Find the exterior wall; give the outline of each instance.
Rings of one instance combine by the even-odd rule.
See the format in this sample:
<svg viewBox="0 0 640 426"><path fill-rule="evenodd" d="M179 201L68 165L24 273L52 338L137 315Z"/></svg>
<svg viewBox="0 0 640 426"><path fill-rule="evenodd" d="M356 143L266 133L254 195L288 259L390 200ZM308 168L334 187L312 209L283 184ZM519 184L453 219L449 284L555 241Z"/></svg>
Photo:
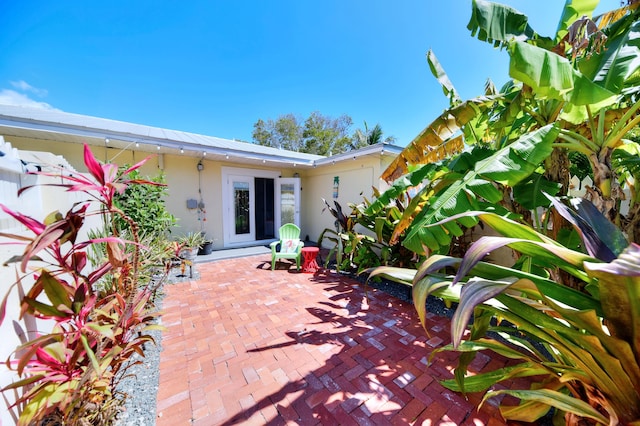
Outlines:
<svg viewBox="0 0 640 426"><path fill-rule="evenodd" d="M169 189L169 196L167 200L167 209L179 219L177 228L173 231L177 236L189 232L197 232L204 231L209 239L213 241L214 250L224 248L223 231L223 196L222 167L232 167L246 169L276 171L281 177L291 177L294 173L289 169L253 168L246 165L215 160L173 155L167 155L164 159L164 168ZM204 212L200 212L196 209L187 209L187 199L203 200ZM203 165L203 170L198 172L197 165L200 160Z"/></svg>
<svg viewBox="0 0 640 426"><path fill-rule="evenodd" d="M350 212L349 204L358 204L362 202L364 197L371 200L373 192L372 187L381 188L386 184L378 178L386 166L379 156L372 155L358 158L354 160L346 160L308 170L302 176L302 213L301 224L303 237L308 235L311 241L317 241L323 230L327 228L334 229L335 220L331 213L323 210L325 206L322 199L327 200L333 207L333 187L334 177L339 177L339 185L337 202L341 205L345 214Z"/></svg>
<svg viewBox="0 0 640 426"><path fill-rule="evenodd" d="M222 167L252 168L245 164L231 163L214 157L201 159L204 167L200 173L197 169L199 158L179 155L160 154L148 161L140 170L143 175L155 176L162 170L165 174L170 192L166 202L167 210L179 219L171 234L177 236L190 232L204 231L216 250L223 248ZM333 205L333 181L335 176L340 178L338 201L347 214L350 210L347 204L363 202L363 197L371 199L373 186L383 189L387 185L378 178L391 161L393 156L383 156L375 154L321 165L314 168L301 167L259 168L254 169L278 171L281 177L291 177L297 172L301 178L301 235L315 242L325 228L333 228L334 219L328 211L323 212L324 205L322 197ZM64 157L78 171L85 171L82 144L36 140L14 137L10 137L12 144L20 150L48 151ZM98 146L92 146L93 154L101 161L112 161L118 164L133 164L147 157L148 153L135 151L135 147L124 151ZM203 200L205 213L187 207L187 199Z"/></svg>
<svg viewBox="0 0 640 426"><path fill-rule="evenodd" d="M220 164L215 162L203 160L203 170L198 172L197 165L199 161L196 157L184 157L169 155L164 155L164 169L169 192L166 204L168 210L179 219L173 233L177 236L191 232L205 232L208 238L214 240L214 248L221 248L222 222L220 209L215 207L221 205L221 190ZM204 204L204 211L186 208L188 199L202 200Z"/></svg>
<svg viewBox="0 0 640 426"><path fill-rule="evenodd" d="M157 154L135 151L135 147L122 151L107 147L91 146L92 151L99 161L112 161L120 165L137 163L149 155L154 156L140 170L141 174L147 176L155 176L162 171L165 175L169 190L166 205L168 211L178 219L177 225L170 233L177 237L185 233L204 231L209 239L213 240L213 246L215 250L223 248L222 191L222 166L277 171L281 177L292 177L295 172L303 173L302 168L287 167L277 168L257 168L241 164L224 161L214 158L199 158L183 155ZM79 172L86 172L83 156L83 148L82 144L51 141L36 140L17 137L8 137L13 146L21 150L52 152L63 157ZM200 201L201 197L205 207L203 212L187 208L187 199L193 199ZM203 170L198 172L197 165L200 160L203 164ZM305 211L303 206L302 217Z"/></svg>

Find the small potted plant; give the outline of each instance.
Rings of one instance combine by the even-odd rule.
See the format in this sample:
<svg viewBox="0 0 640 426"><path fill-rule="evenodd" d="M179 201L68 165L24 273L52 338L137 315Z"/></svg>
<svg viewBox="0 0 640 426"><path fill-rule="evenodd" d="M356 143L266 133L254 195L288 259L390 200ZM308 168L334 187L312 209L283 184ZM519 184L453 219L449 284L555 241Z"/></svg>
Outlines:
<svg viewBox="0 0 640 426"><path fill-rule="evenodd" d="M188 260L194 260L201 246L205 243L205 239L201 232L190 232L178 238L178 242L181 246L179 257Z"/></svg>
<svg viewBox="0 0 640 426"><path fill-rule="evenodd" d="M197 254L200 255L208 255L212 253L213 249L213 239L207 237L206 233L204 231L200 231L203 238L203 243L201 244Z"/></svg>

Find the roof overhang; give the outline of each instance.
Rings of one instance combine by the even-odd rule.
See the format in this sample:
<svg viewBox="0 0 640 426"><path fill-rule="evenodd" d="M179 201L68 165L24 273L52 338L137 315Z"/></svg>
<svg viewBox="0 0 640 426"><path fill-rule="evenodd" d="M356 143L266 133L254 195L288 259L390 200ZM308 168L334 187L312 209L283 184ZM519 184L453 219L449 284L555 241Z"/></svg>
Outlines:
<svg viewBox="0 0 640 426"><path fill-rule="evenodd" d="M402 151L401 147L382 143L328 157L296 152L261 146L250 143L166 129L56 111L41 110L0 104L0 135L33 139L37 140L84 144L92 146L100 146L115 150L132 150L157 154L171 154L246 164L281 167L286 166L312 167L374 155L396 155Z"/></svg>
<svg viewBox="0 0 640 426"><path fill-rule="evenodd" d="M335 155L329 157L325 157L315 161L314 165L324 165L335 164L339 162L356 160L360 158L374 156L378 157L383 156L390 156L395 158L404 148L386 143L379 143L354 150Z"/></svg>

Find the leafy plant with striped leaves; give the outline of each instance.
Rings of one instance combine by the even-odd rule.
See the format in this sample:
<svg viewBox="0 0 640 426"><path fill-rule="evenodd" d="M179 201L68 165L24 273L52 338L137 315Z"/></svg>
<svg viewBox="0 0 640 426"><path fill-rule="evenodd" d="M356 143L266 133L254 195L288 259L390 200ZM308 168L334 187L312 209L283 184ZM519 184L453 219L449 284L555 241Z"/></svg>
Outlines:
<svg viewBox="0 0 640 426"><path fill-rule="evenodd" d="M51 422L58 424L105 425L114 424L124 395L116 391L117 384L131 364L129 359L135 354L144 355L144 344L153 341L147 331L155 327L151 322L157 314L149 302L154 290L153 281L144 286L138 286L141 258L137 227L114 203L115 194L122 193L129 185L157 183L128 177L131 172L141 166L146 160L120 172L115 164L100 164L85 144L84 157L89 175L46 172L39 173L59 178L62 183L54 184L67 190L83 192L100 207L94 212L89 201L77 204L65 214L53 212L42 221L11 210L0 203L2 210L27 228L34 236L0 234L25 246L23 254L9 261L19 263L19 279L8 290L0 305L0 323L4 322L9 293L17 287L20 297L21 318L30 317L42 321L42 327L35 328L35 321L24 321L34 327L21 332L23 342L6 362L18 375L19 379L3 388L2 392L18 393L13 412L17 425L30 425ZM118 215L130 225L134 241L126 242L116 234L79 242L79 234L87 215L103 214L105 223L110 223L110 215ZM105 244L107 259L95 266L88 262L87 250L94 244ZM107 279L111 281L104 293L98 291L98 282ZM41 330L46 322L51 325L49 333ZM134 250L126 251L127 244L134 245Z"/></svg>
<svg viewBox="0 0 640 426"><path fill-rule="evenodd" d="M558 416L564 415L567 424L636 424L640 420L640 247L636 244L628 245L623 235L587 201L577 200L568 207L554 198L553 203L559 213L573 224L583 243L586 253L569 249L526 225L492 213L480 212L471 213L503 236L481 238L471 246L465 257L432 256L416 271L379 267L370 275L380 275L412 285L414 303L422 323L426 327L426 298L432 294L459 302L451 324L452 343L438 351L459 351L461 355L454 379L443 381L445 387L462 392L486 392L483 401L502 394L509 394L521 400L520 405L500 407L505 419L533 422L539 419L555 406ZM487 253L506 245L525 256L534 257L555 265L585 283L586 292L580 292L542 276L518 269L482 262ZM478 351L493 351L515 361L512 366L475 375L466 375L467 368ZM495 383L519 377L535 377L530 389L490 390ZM500 318L505 322L493 323L492 318Z"/></svg>

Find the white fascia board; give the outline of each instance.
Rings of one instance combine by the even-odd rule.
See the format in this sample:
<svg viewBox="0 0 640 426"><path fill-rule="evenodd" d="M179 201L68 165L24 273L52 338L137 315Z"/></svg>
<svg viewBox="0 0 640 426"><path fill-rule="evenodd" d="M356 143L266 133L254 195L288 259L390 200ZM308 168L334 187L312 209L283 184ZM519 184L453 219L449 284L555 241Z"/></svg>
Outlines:
<svg viewBox="0 0 640 426"><path fill-rule="evenodd" d="M207 139L219 139L226 142L230 145L236 145L235 148L209 145L205 143L187 142L179 140L163 139L139 134L119 132L107 129L98 129L58 123L49 123L25 118L13 119L5 117L0 117L0 127L6 127L64 135L70 135L94 139L102 141L106 138L131 143L135 143L178 150L182 149L210 154L227 155L231 157L239 157L256 160L261 160L312 167L314 162L325 157L288 151L279 150L275 148L263 147L245 142L229 141L218 138L202 136ZM186 132L175 132L185 135L191 135ZM245 147L241 145L246 145L246 149L238 149Z"/></svg>
<svg viewBox="0 0 640 426"><path fill-rule="evenodd" d="M394 157L398 155L404 148L394 145L383 143L372 145L355 150L320 159L315 161L315 165L334 164L332 163L348 160L354 160L362 157L374 155L390 155Z"/></svg>

